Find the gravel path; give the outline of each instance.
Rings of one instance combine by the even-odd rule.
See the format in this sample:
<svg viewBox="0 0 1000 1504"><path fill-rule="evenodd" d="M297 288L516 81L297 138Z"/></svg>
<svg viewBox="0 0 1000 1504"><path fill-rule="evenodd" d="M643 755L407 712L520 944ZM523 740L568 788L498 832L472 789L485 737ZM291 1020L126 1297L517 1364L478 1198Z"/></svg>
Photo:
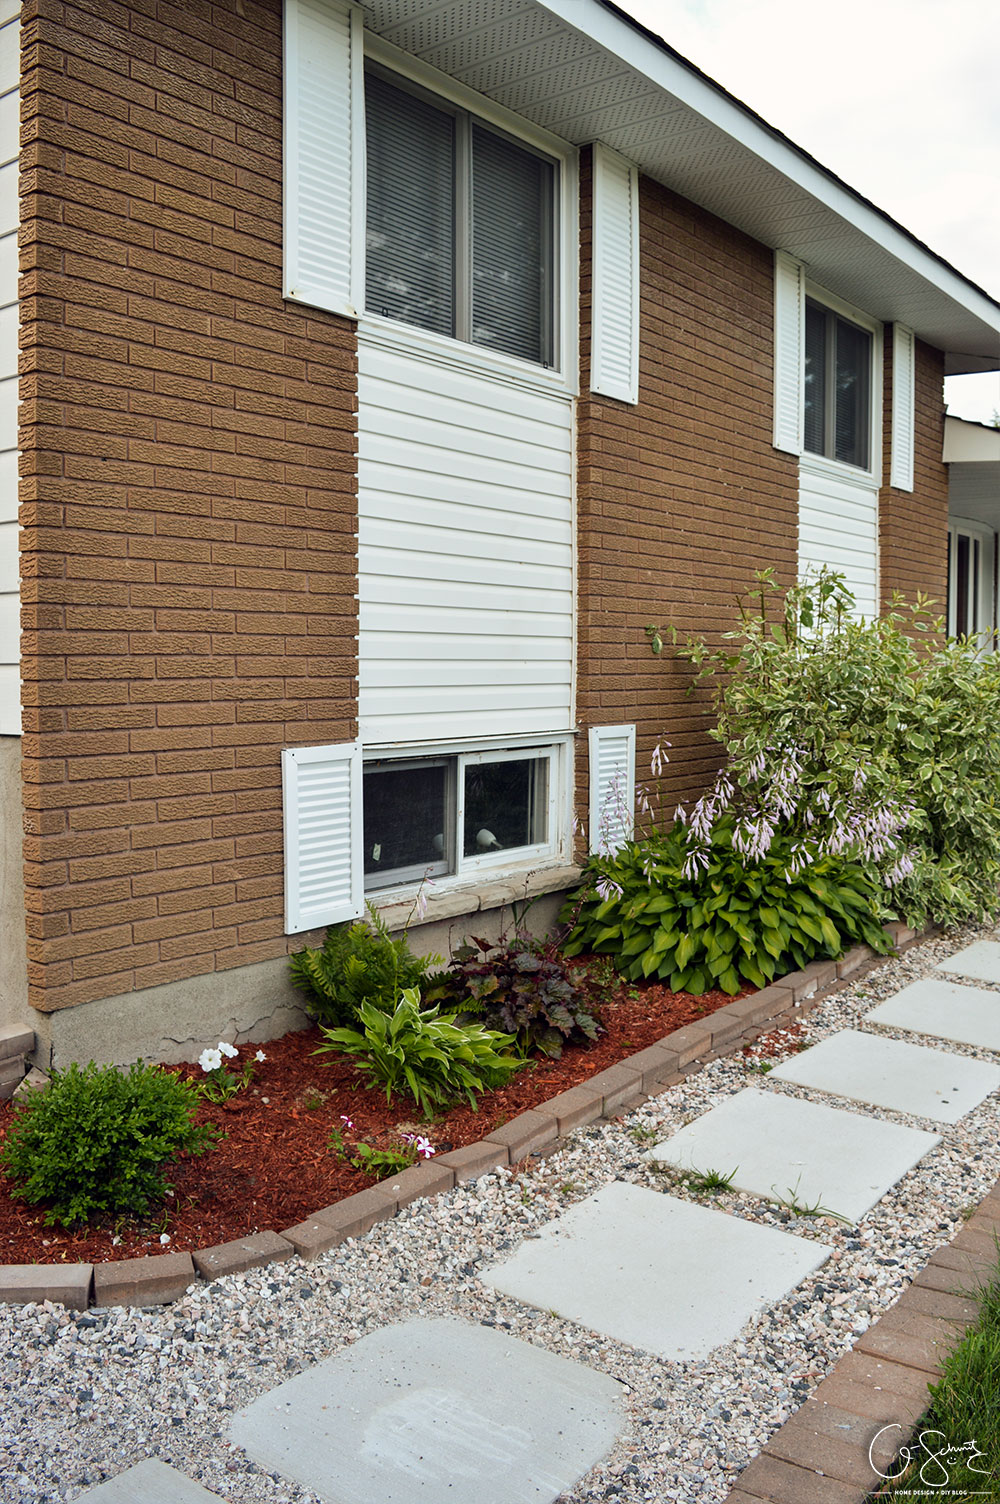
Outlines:
<svg viewBox="0 0 1000 1504"><path fill-rule="evenodd" d="M871 1108L871 1115L941 1132L944 1141L855 1227L793 1214L732 1191L708 1198L640 1162L640 1150L736 1091L766 1082L739 1056L721 1060L613 1123L583 1129L561 1150L522 1175L503 1170L414 1207L309 1265L296 1261L219 1280L167 1308L109 1309L75 1316L49 1304L0 1308L0 1500L61 1502L150 1455L172 1464L234 1504L308 1504L313 1494L260 1471L224 1439L232 1412L296 1372L382 1325L415 1316L448 1315L505 1327L520 1338L609 1373L623 1384L631 1427L611 1457L562 1500L564 1504L609 1500L716 1504L723 1500L743 1467L926 1261L1000 1176L996 1097L951 1127ZM476 1275L574 1202L616 1177L702 1201L834 1246L830 1262L704 1361L679 1363L654 1358L522 1305L481 1285ZM999 937L994 929L968 927L914 948L803 1015L808 1043L844 1027L861 1027L865 1012L974 939ZM949 1044L960 1053L996 1061L989 1053ZM766 1089L805 1094L773 1081Z"/></svg>

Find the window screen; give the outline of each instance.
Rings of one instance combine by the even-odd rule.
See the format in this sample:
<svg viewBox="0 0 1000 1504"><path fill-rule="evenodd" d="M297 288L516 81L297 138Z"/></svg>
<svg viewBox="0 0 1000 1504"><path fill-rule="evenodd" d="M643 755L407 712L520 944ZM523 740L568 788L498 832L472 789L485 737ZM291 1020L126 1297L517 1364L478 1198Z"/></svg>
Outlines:
<svg viewBox="0 0 1000 1504"><path fill-rule="evenodd" d="M808 301L806 307L804 395L804 446L807 451L865 469L869 466L872 338L870 333L819 304Z"/></svg>
<svg viewBox="0 0 1000 1504"><path fill-rule="evenodd" d="M367 154L367 205L366 306L370 312L540 364L553 364L554 203L557 168L552 161L481 125L462 109L438 108L421 93L398 87L370 68L366 74Z"/></svg>
<svg viewBox="0 0 1000 1504"><path fill-rule="evenodd" d="M473 127L472 341L534 362L549 362L551 236L552 164L489 131Z"/></svg>
<svg viewBox="0 0 1000 1504"><path fill-rule="evenodd" d="M396 88L377 75L366 76L367 148L367 218L366 301L370 311L449 336L455 333L455 234L455 118L417 97Z"/></svg>

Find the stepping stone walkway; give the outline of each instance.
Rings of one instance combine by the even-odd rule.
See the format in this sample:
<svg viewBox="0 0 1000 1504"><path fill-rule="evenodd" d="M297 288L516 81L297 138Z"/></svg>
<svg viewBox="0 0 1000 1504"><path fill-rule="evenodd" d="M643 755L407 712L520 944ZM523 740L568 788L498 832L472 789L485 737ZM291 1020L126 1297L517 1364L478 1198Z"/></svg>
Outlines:
<svg viewBox="0 0 1000 1504"><path fill-rule="evenodd" d="M910 985L867 1014L872 1023L889 1026L993 1051L1000 1052L1000 993L941 981L924 979Z"/></svg>
<svg viewBox="0 0 1000 1504"><path fill-rule="evenodd" d="M303 1485L331 1504L551 1504L610 1452L626 1422L621 1386L606 1375L487 1326L452 1319L416 1319L384 1327L265 1394L236 1415L229 1434L262 1468ZM830 1246L625 1181L614 1181L569 1209L480 1277L487 1286L641 1350L683 1362L703 1358L770 1303L779 1301L828 1260ZM862 1112L800 1100L773 1088L778 1081L945 1123L954 1123L1000 1087L999 1067L946 1051L846 1029L809 1048L768 1075L766 1089L740 1091L645 1153L646 1160L733 1175L733 1187L766 1199L791 1200L856 1222L941 1139L937 1135L882 1121ZM872 1022L1000 1051L1000 994L927 979L909 986L867 1015ZM99 1504L202 1504L217 1497L161 1462L149 1460L80 1496ZM1000 943L981 942L938 964L940 969L1000 984Z"/></svg>
<svg viewBox="0 0 1000 1504"><path fill-rule="evenodd" d="M379 1330L260 1398L237 1415L229 1434L263 1467L295 1480L332 1504L528 1504L552 1500L575 1483L610 1450L624 1422L620 1385L609 1377L491 1329L458 1321L416 1320Z"/></svg>
<svg viewBox="0 0 1000 1504"><path fill-rule="evenodd" d="M938 963L938 969L963 975L975 979L1000 984L1000 943L992 941L980 941L960 951L946 960Z"/></svg>
<svg viewBox="0 0 1000 1504"><path fill-rule="evenodd" d="M770 1077L891 1110L953 1125L1000 1086L1000 1069L993 1065L918 1045L846 1029L812 1047L774 1070Z"/></svg>
<svg viewBox="0 0 1000 1504"><path fill-rule="evenodd" d="M645 1160L703 1174L711 1170L732 1176L731 1187L767 1199L825 1212L855 1223L941 1139L930 1133L779 1094L749 1089L735 1095L644 1153Z"/></svg>
<svg viewBox="0 0 1000 1504"><path fill-rule="evenodd" d="M87 1491L82 1497L94 1504L218 1504L219 1496L205 1489L175 1469L157 1460L147 1459L115 1477Z"/></svg>
<svg viewBox="0 0 1000 1504"><path fill-rule="evenodd" d="M625 1182L614 1182L584 1200L544 1228L537 1238L524 1242L512 1258L484 1273L483 1282L532 1306L548 1310L615 1339L666 1358L684 1360L700 1358L735 1335L762 1306L780 1299L829 1258L830 1247Z"/></svg>

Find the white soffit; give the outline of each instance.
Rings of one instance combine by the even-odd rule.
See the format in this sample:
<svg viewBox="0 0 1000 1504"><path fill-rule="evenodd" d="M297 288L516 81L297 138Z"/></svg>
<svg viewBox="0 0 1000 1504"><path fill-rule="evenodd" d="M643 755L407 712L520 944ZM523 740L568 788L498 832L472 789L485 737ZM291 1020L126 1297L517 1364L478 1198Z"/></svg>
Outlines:
<svg viewBox="0 0 1000 1504"><path fill-rule="evenodd" d="M945 429L943 459L945 463L1000 463L1000 429L950 416L945 419Z"/></svg>
<svg viewBox="0 0 1000 1504"><path fill-rule="evenodd" d="M366 24L387 41L576 145L600 140L639 165L642 171L768 246L785 249L806 263L810 279L883 321L903 323L946 354L947 375L1000 368L1000 305L700 72L598 0L364 0Z"/></svg>

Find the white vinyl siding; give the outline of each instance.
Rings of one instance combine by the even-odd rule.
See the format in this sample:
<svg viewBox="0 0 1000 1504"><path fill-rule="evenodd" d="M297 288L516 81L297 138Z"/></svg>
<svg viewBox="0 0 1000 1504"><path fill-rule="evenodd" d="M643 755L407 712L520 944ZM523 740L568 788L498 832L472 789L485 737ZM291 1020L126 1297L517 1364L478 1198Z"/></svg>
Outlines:
<svg viewBox="0 0 1000 1504"><path fill-rule="evenodd" d="M0 734L21 734L20 669L17 423L18 419L18 275L17 235L19 218L18 186L20 25L16 13L0 25Z"/></svg>
<svg viewBox="0 0 1000 1504"><path fill-rule="evenodd" d="M630 724L589 728L589 843L591 852L613 852L632 836L634 827L635 783L635 726Z"/></svg>
<svg viewBox="0 0 1000 1504"><path fill-rule="evenodd" d="M858 615L871 619L877 614L878 594L878 486L859 472L856 477L847 467L807 456L800 463L799 500L799 540L798 563L800 578L816 573L824 565L845 575L847 585L856 597Z"/></svg>
<svg viewBox="0 0 1000 1504"><path fill-rule="evenodd" d="M417 334L410 346L396 334L386 339L362 327L359 342L359 474L360 734L366 747L454 739L473 740L567 731L572 725L574 600L572 399L564 392L533 387L439 349L432 355Z"/></svg>
<svg viewBox="0 0 1000 1504"><path fill-rule="evenodd" d="M639 225L637 169L615 153L597 143L593 149L593 255L591 388L594 392L634 404L638 399L639 315Z"/></svg>
<svg viewBox="0 0 1000 1504"><path fill-rule="evenodd" d="M354 318L363 305L364 250L363 171L364 157L362 11L339 0L286 0L284 56L284 159L284 297Z"/></svg>
<svg viewBox="0 0 1000 1504"><path fill-rule="evenodd" d="M798 455L803 449L803 397L805 286L804 270L801 264L785 252L779 251L774 254L774 447Z"/></svg>
<svg viewBox="0 0 1000 1504"><path fill-rule="evenodd" d="M293 933L360 917L364 904L362 861L363 824L361 747L357 742L283 750L282 757L285 865L285 931Z"/></svg>
<svg viewBox="0 0 1000 1504"><path fill-rule="evenodd" d="M913 332L901 324L893 324L892 406L892 429L890 483L892 487L912 492L914 485L915 366L915 342Z"/></svg>

